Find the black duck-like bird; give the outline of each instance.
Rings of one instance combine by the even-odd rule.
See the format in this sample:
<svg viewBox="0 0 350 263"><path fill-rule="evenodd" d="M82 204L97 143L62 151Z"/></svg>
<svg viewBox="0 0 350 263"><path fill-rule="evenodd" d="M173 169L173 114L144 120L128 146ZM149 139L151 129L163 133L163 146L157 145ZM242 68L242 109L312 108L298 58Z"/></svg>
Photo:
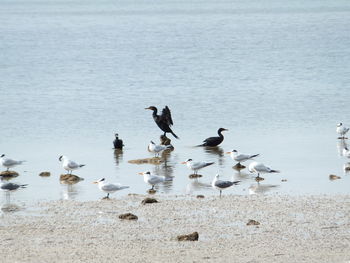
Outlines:
<svg viewBox="0 0 350 263"><path fill-rule="evenodd" d="M116 132L115 136L115 140L113 142L114 148L117 149L122 149L124 145L122 140L118 138L118 134Z"/></svg>
<svg viewBox="0 0 350 263"><path fill-rule="evenodd" d="M148 109L153 111L153 113L152 115L154 120L160 129L164 132L164 136L166 136L166 133L171 133L175 138L179 139L179 137L171 130L170 126L174 125L173 124L173 123L170 110L167 105L163 109L161 115L157 115L158 110L157 109L155 106L151 106L147 108L144 109Z"/></svg>
<svg viewBox="0 0 350 263"><path fill-rule="evenodd" d="M224 140L224 136L222 134L223 131L228 131L227 129L223 128L219 128L218 131L218 137L210 137L204 140L203 143L203 144L197 146L207 146L211 147L218 146Z"/></svg>

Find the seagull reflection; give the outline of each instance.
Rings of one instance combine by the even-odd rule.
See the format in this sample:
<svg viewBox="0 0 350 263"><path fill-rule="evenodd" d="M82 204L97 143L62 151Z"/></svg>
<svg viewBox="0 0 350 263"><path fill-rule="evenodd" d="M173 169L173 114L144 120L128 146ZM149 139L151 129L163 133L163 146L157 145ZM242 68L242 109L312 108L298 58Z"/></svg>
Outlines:
<svg viewBox="0 0 350 263"><path fill-rule="evenodd" d="M62 191L62 198L65 200L75 200L79 192L75 185L71 184L67 184L65 185L61 185L64 187Z"/></svg>
<svg viewBox="0 0 350 263"><path fill-rule="evenodd" d="M162 154L162 160L164 161L159 164L154 166L153 173L158 175L163 176L166 178L166 181L159 185L158 184L159 188L166 193L170 192L172 189L173 184L173 180L171 180L175 177L173 175L174 171L174 167L168 161L171 151L163 151Z"/></svg>
<svg viewBox="0 0 350 263"><path fill-rule="evenodd" d="M123 159L123 150L121 149L114 149L114 158L117 166L119 165L120 161L124 160Z"/></svg>
<svg viewBox="0 0 350 263"><path fill-rule="evenodd" d="M207 189L212 189L211 184L200 182L197 177L196 179L194 179L190 180L189 184L187 184L186 189L186 194L192 194L196 191L206 190Z"/></svg>
<svg viewBox="0 0 350 263"><path fill-rule="evenodd" d="M344 156L344 149L348 148L348 145L346 141L347 140L341 139L337 141L337 147L339 156Z"/></svg>
<svg viewBox="0 0 350 263"><path fill-rule="evenodd" d="M265 184L260 184L259 182L255 184L253 184L248 188L249 190L249 194L264 194L274 189L276 189L280 186L279 185Z"/></svg>
<svg viewBox="0 0 350 263"><path fill-rule="evenodd" d="M218 158L218 162L216 162L220 165L224 165L223 164L225 160L224 156L224 152L222 148L218 146L214 146L216 147L203 147L206 154L207 153L208 155L217 156Z"/></svg>
<svg viewBox="0 0 350 263"><path fill-rule="evenodd" d="M244 181L251 180L253 178L251 174L250 173L242 172L238 171L240 172L236 172L232 177L232 181L237 181L235 180Z"/></svg>

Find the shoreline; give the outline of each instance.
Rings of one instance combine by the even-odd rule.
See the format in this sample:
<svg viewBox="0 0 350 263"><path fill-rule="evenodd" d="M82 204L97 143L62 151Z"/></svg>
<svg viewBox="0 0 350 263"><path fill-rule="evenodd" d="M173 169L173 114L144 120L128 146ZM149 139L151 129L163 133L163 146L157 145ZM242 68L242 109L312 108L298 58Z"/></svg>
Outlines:
<svg viewBox="0 0 350 263"><path fill-rule="evenodd" d="M84 202L65 200L41 203L31 208L40 209L25 214L9 213L1 214L0 237L2 262L107 262L118 260L125 262L307 262L348 262L350 258L350 220L350 195L289 196L285 195L224 195L221 199L217 196L211 196L201 199L185 196L151 196L157 199L158 203L142 205L141 201L148 195L131 195L118 199L91 201ZM199 233L199 241L176 241L178 235L189 234L196 231ZM138 216L138 221L120 220L118 215L129 212ZM257 220L261 225L247 225L249 220Z"/></svg>

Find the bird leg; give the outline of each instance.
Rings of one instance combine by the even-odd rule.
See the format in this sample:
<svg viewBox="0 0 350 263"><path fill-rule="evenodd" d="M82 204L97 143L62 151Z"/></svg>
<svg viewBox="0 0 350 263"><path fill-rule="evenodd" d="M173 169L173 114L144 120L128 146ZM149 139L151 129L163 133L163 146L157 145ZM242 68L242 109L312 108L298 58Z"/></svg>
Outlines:
<svg viewBox="0 0 350 263"><path fill-rule="evenodd" d="M154 186L153 184L151 190L154 190Z"/></svg>
<svg viewBox="0 0 350 263"><path fill-rule="evenodd" d="M106 198L109 199L109 194L108 192Z"/></svg>
<svg viewBox="0 0 350 263"><path fill-rule="evenodd" d="M221 199L222 190L220 190L220 197Z"/></svg>

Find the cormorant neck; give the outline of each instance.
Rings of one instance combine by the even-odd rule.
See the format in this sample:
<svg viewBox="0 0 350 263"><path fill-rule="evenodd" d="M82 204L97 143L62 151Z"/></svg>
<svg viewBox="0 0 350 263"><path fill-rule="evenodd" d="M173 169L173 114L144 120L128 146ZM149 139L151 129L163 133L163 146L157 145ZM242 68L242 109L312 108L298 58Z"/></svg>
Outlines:
<svg viewBox="0 0 350 263"><path fill-rule="evenodd" d="M222 130L218 130L218 135L221 137L223 137Z"/></svg>

